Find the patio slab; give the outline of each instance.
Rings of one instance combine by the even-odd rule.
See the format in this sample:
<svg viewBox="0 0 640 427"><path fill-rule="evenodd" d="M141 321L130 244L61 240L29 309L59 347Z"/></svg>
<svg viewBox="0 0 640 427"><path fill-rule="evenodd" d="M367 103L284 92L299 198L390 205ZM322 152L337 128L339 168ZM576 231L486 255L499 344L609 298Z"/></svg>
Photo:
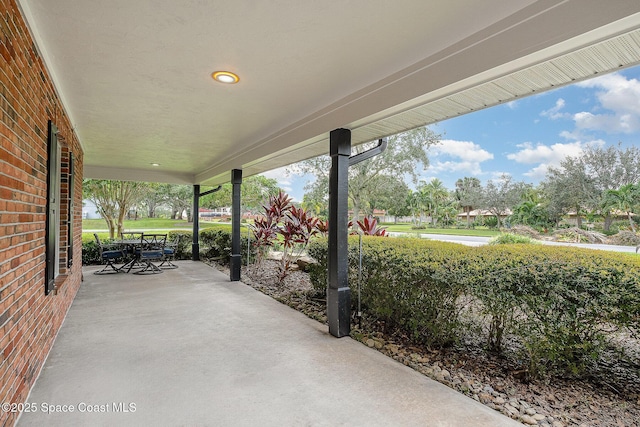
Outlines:
<svg viewBox="0 0 640 427"><path fill-rule="evenodd" d="M126 274L99 276L91 274L96 268L85 268L83 283L29 398L32 411L21 416L18 426L182 426L492 426L516 426L520 424L476 402L349 338L336 339L328 334L327 327L239 282L230 283L227 276L199 262L181 261L178 268L157 275L141 276Z"/></svg>

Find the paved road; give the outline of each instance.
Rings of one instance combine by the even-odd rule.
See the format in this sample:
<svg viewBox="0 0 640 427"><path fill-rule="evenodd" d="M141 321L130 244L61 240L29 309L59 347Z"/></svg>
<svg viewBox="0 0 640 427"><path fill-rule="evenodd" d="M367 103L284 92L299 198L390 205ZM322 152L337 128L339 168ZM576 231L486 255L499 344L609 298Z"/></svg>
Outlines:
<svg viewBox="0 0 640 427"><path fill-rule="evenodd" d="M431 234L422 234L421 232L420 237L435 240L463 244L469 246L481 246L487 244L491 238L490 237L468 236L447 235ZM616 245L594 244L574 243L539 241L541 243L546 245L559 246L581 247L582 248L602 250L631 253L635 253L635 246L620 246ZM388 233L392 235L401 235L407 233Z"/></svg>

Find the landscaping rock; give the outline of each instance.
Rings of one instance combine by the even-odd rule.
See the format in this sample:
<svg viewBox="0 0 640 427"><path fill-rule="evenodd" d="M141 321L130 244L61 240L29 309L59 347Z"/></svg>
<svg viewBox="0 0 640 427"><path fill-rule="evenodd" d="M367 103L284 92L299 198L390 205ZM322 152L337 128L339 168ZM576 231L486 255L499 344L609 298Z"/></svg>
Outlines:
<svg viewBox="0 0 640 427"><path fill-rule="evenodd" d="M520 417L520 422L521 420L524 424L531 425L536 425L539 423L535 419L528 415L524 415Z"/></svg>
<svg viewBox="0 0 640 427"><path fill-rule="evenodd" d="M502 405L505 404L505 399L501 397L495 397L493 400L494 403L498 405Z"/></svg>

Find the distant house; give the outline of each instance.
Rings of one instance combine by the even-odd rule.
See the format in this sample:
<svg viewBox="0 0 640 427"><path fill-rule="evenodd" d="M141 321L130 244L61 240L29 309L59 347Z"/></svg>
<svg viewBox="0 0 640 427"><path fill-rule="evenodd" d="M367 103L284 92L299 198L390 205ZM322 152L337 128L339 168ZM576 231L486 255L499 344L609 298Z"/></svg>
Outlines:
<svg viewBox="0 0 640 427"><path fill-rule="evenodd" d="M578 214L574 211L570 211L563 217L564 221L573 226L577 226L578 222ZM628 221L627 213L617 210L611 212L611 217L615 220L623 220ZM586 222L585 215L579 215L582 219L583 224ZM635 213L631 213L632 218L636 216ZM586 224L587 226L590 224Z"/></svg>
<svg viewBox="0 0 640 427"><path fill-rule="evenodd" d="M477 209L469 212L469 218L472 222L480 218L494 217L495 214L487 210ZM506 218L512 214L511 210L508 209L499 215L501 220ZM467 213L463 212L457 215L457 219L460 221L467 221Z"/></svg>
<svg viewBox="0 0 640 427"><path fill-rule="evenodd" d="M199 208L199 218L205 220L210 220L216 218L227 217L231 217L231 207L221 207L217 208L210 209L206 208Z"/></svg>
<svg viewBox="0 0 640 427"><path fill-rule="evenodd" d="M100 219L102 218L98 211L97 207L96 206L91 200L85 199L84 201L83 199L82 214L82 218L85 219Z"/></svg>
<svg viewBox="0 0 640 427"><path fill-rule="evenodd" d="M374 209L373 212L372 216L378 218L379 218L380 221L384 222L386 218L386 211L384 210L378 209ZM365 218L363 217L368 216L363 212L365 211L360 211L360 215L358 216L361 218ZM348 213L349 218L352 218L353 214L353 210L349 210Z"/></svg>

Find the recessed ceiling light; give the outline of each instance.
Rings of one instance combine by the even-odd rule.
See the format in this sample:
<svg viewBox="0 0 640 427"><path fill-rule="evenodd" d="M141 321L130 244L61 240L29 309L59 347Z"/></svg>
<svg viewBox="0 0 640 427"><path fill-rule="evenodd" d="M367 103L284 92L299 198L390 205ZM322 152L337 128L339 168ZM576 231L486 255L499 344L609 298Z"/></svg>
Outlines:
<svg viewBox="0 0 640 427"><path fill-rule="evenodd" d="M239 77L235 74L231 72L225 71L217 71L212 73L212 78L220 83L233 84L237 83L239 81Z"/></svg>
<svg viewBox="0 0 640 427"><path fill-rule="evenodd" d="M158 163L151 163L152 166L157 167L161 165Z"/></svg>

